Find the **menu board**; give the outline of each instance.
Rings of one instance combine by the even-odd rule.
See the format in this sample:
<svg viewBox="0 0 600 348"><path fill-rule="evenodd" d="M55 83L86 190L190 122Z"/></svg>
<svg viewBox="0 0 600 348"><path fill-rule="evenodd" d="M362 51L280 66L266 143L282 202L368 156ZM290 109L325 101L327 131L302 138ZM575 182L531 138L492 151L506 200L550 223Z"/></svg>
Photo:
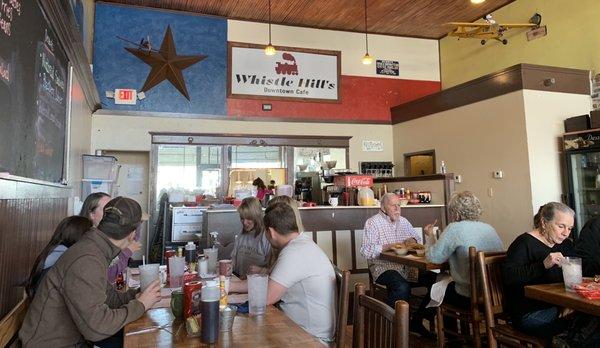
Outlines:
<svg viewBox="0 0 600 348"><path fill-rule="evenodd" d="M26 0L0 0L0 142L0 172L7 172L13 175L53 182L60 182L63 178L63 170L67 116L68 62L64 52L37 2Z"/></svg>

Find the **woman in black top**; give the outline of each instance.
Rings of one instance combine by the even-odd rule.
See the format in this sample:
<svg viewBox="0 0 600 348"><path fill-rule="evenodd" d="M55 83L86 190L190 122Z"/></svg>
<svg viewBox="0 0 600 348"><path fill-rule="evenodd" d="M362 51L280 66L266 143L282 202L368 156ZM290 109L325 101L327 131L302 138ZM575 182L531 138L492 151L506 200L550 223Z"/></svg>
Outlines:
<svg viewBox="0 0 600 348"><path fill-rule="evenodd" d="M566 322L559 318L560 312L559 308L550 304L530 299L524 296L524 286L529 285L563 282L562 272L560 265L565 256L576 256L572 241L568 238L574 223L574 211L563 203L551 202L542 206L534 218L534 229L517 237L508 249L506 262L503 266L503 274L504 290L506 301L505 306L517 328L527 333L550 338L567 328Z"/></svg>

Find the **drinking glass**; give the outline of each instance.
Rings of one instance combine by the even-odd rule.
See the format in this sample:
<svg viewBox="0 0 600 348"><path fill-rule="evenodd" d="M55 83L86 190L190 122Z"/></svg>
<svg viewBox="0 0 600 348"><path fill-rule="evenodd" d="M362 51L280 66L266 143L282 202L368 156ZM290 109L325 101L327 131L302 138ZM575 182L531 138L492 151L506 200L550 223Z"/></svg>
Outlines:
<svg viewBox="0 0 600 348"><path fill-rule="evenodd" d="M582 283L582 262L581 258L575 257L565 257L561 265L562 269L564 282L566 291L574 292L573 286Z"/></svg>
<svg viewBox="0 0 600 348"><path fill-rule="evenodd" d="M214 248L206 248L208 249L204 249L204 254L207 259L207 263L208 273L211 274L216 274L218 271L218 249Z"/></svg>
<svg viewBox="0 0 600 348"><path fill-rule="evenodd" d="M140 276L140 287L142 292L155 280L160 280L159 268L160 264L147 264L139 266Z"/></svg>
<svg viewBox="0 0 600 348"><path fill-rule="evenodd" d="M169 275L169 283L171 288L182 287L183 285L183 276L185 269L185 257L180 257L174 256L168 259L170 272Z"/></svg>
<svg viewBox="0 0 600 348"><path fill-rule="evenodd" d="M248 288L249 311L250 315L261 315L265 313L266 307L267 298L268 276L267 274L251 274L247 276Z"/></svg>

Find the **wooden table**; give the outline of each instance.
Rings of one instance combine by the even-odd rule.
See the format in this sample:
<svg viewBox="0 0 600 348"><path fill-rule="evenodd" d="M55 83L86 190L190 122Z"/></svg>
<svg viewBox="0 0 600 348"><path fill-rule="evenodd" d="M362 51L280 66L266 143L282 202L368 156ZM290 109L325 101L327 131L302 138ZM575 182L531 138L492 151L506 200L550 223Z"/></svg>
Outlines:
<svg viewBox="0 0 600 348"><path fill-rule="evenodd" d="M250 316L246 314L238 314L235 319L232 331L226 332L221 332L216 347L282 347L291 346L318 347L322 348L323 344L301 328L290 319L280 310L272 306L268 306L265 315L259 316ZM139 319L125 326L124 333L124 347L209 347L202 343L200 337L188 338L184 321L175 320L169 308L156 308L148 311ZM170 327L154 331L131 335L127 333L158 325L163 325L173 323Z"/></svg>
<svg viewBox="0 0 600 348"><path fill-rule="evenodd" d="M582 312L596 316L600 316L600 300L589 300L574 292L567 292L564 287L564 283L556 283L552 284L545 284L525 286L525 296L529 298L542 301L553 304L558 306L570 308Z"/></svg>
<svg viewBox="0 0 600 348"><path fill-rule="evenodd" d="M398 255L393 251L385 251L380 254L381 259L394 262L408 266L417 268L421 270L445 270L449 268L448 263L441 264L437 264L431 263L427 260L425 256L418 256L409 254L402 256Z"/></svg>

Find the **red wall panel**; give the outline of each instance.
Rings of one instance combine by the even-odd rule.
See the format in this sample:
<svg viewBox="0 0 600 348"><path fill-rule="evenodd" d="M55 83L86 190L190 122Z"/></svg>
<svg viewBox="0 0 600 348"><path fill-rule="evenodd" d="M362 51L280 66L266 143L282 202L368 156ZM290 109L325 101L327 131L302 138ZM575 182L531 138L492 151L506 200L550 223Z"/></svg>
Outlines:
<svg viewBox="0 0 600 348"><path fill-rule="evenodd" d="M248 99L234 98L228 98L227 103L228 115L238 117L248 116L308 119L318 119L340 121L364 121L385 122L391 120L390 108L397 105L440 91L441 83L437 81L425 81L351 76L341 75L341 103L327 103ZM272 111L262 111L262 103L272 103Z"/></svg>

